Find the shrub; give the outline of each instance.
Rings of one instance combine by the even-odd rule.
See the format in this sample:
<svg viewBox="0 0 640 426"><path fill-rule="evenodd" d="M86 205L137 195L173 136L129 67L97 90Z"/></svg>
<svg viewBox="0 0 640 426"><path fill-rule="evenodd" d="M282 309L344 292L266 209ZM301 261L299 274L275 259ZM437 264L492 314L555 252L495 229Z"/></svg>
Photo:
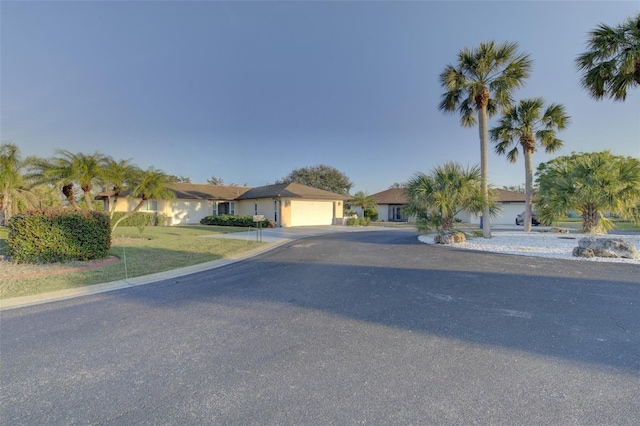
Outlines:
<svg viewBox="0 0 640 426"><path fill-rule="evenodd" d="M347 221L347 226L366 226L370 225L371 221L369 218L365 217L366 218L349 218Z"/></svg>
<svg viewBox="0 0 640 426"><path fill-rule="evenodd" d="M244 227L253 227L257 226L257 223L253 221L253 216L249 215L243 216L225 214L221 215L216 215L208 216L200 220L200 224L205 225L229 226ZM269 226L270 222L268 219L264 219L261 223L261 227L265 228Z"/></svg>
<svg viewBox="0 0 640 426"><path fill-rule="evenodd" d="M364 217L369 219L371 221L377 221L378 219L378 213L377 209L365 209L364 212Z"/></svg>
<svg viewBox="0 0 640 426"><path fill-rule="evenodd" d="M139 228L147 226L161 226L165 224L167 220L167 216L163 214L159 214L154 212L137 212L132 215L121 222L118 226L124 226L137 227ZM128 213L126 212L115 212L111 221L112 223L116 223L118 219Z"/></svg>
<svg viewBox="0 0 640 426"><path fill-rule="evenodd" d="M17 263L44 263L61 262L75 260L88 260L104 258L108 256L111 243L110 221L107 215L99 212L78 210L60 209L34 210L19 213L10 219L8 225L9 232L7 240L9 247L9 256Z"/></svg>

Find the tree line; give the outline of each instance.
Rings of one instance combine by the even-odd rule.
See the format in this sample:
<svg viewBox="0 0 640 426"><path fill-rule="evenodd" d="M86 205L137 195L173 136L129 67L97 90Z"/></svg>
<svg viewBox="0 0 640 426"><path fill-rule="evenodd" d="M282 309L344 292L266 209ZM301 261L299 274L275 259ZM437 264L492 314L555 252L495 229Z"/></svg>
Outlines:
<svg viewBox="0 0 640 426"><path fill-rule="evenodd" d="M531 231L533 180L532 154L540 147L549 153L557 151L564 144L556 135L570 124L570 118L562 104L548 103L541 97L523 99L517 102L513 98L514 91L524 86L532 67L530 55L519 52L517 43L507 42L499 44L491 41L474 48L464 48L458 54L457 62L446 66L439 79L444 90L439 107L444 113L459 113L461 127L473 127L478 125L480 141L480 168L464 169L453 162L437 167L428 175L419 172L406 184L410 200L408 210L422 219L424 225L450 229L455 212L460 209L482 214L484 219L483 236L488 239L491 235L490 220L493 203L488 182L488 139L495 143L494 151L514 163L522 150L525 166L525 231ZM640 200L640 166L637 158L616 156L606 151L601 153L577 154L561 157L539 166L537 180L539 197L535 203L543 218L552 220L572 208L582 213L584 232L606 230L607 224L601 221L603 210L612 210L637 219ZM576 58L576 66L582 74L580 83L595 100L610 98L620 102L625 100L629 89L640 85L640 13L617 26L600 25L588 35L587 50ZM488 129L488 118L502 114L497 126Z"/></svg>

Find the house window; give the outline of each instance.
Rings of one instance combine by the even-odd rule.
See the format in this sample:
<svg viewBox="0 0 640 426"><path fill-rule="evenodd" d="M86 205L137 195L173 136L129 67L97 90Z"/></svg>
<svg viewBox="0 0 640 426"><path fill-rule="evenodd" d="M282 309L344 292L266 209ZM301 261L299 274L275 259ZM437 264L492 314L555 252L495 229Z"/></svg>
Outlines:
<svg viewBox="0 0 640 426"><path fill-rule="evenodd" d="M254 203L254 215L257 215L258 213L258 204L256 200Z"/></svg>
<svg viewBox="0 0 640 426"><path fill-rule="evenodd" d="M140 211L157 212L158 210L157 200L147 200L142 206L140 210Z"/></svg>
<svg viewBox="0 0 640 426"><path fill-rule="evenodd" d="M218 204L217 202L213 202L213 204L212 215L216 216L218 213Z"/></svg>
<svg viewBox="0 0 640 426"><path fill-rule="evenodd" d="M229 212L231 215L235 215L235 202L230 202L229 205Z"/></svg>

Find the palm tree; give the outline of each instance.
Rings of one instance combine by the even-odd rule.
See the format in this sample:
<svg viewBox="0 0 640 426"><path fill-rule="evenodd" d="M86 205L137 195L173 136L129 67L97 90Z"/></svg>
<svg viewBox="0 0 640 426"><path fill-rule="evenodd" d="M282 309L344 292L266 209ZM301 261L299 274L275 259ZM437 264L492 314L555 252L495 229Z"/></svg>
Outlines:
<svg viewBox="0 0 640 426"><path fill-rule="evenodd" d="M525 165L525 207L524 228L525 232L531 232L531 204L533 189L533 174L532 155L538 145L542 146L548 154L554 152L562 147L563 142L556 137L556 131L564 130L570 121L570 117L566 114L564 106L559 104L551 104L544 108L544 100L540 98L523 99L514 107L504 114L498 125L490 130L491 139L496 142L495 153L507 156L508 161L514 163L518 156L518 143L522 148Z"/></svg>
<svg viewBox="0 0 640 426"><path fill-rule="evenodd" d="M150 168L145 171L140 172L130 187L130 196L136 198L140 198L140 201L132 211L128 212L115 222L112 228L112 233L120 222L136 213L149 200L172 199L176 196L174 191L169 188L173 182L170 176L158 169Z"/></svg>
<svg viewBox="0 0 640 426"><path fill-rule="evenodd" d="M364 215L366 209L371 208L375 208L377 205L374 197L370 195L366 192L358 191L353 196L349 203L351 205L360 207L362 210L363 219Z"/></svg>
<svg viewBox="0 0 640 426"><path fill-rule="evenodd" d="M420 219L419 228L426 231L433 227L447 231L453 230L455 216L465 210L477 214L483 212L485 206L489 206L490 214L495 214L497 210L495 202L492 198L488 198L484 195L480 170L477 166L466 169L454 162L448 162L441 166L436 166L430 174L418 173L407 182L406 191L409 201L405 209L408 214L416 215Z"/></svg>
<svg viewBox="0 0 640 426"><path fill-rule="evenodd" d="M32 208L38 205L38 200L37 196L29 191L26 186L26 182L23 176L22 170L27 164L27 160L22 160L19 147L15 144L11 143L5 143L0 146L0 213L2 213L0 224L5 225L12 215L16 207Z"/></svg>
<svg viewBox="0 0 640 426"><path fill-rule="evenodd" d="M138 167L134 165L128 160L124 160L116 161L110 158L109 158L103 168L103 178L106 191L108 191L109 207L109 211L110 219L113 219L113 215L116 209L117 202L122 191L126 189L135 182L136 177L140 175L141 171Z"/></svg>
<svg viewBox="0 0 640 426"><path fill-rule="evenodd" d="M570 210L578 211L582 218L582 231L589 233L605 232L613 226L611 222L603 216L604 212L616 213L624 217L640 219L636 214L640 200L640 160L633 157L615 156L608 151L603 152L574 154L557 158L539 165L537 178L538 190L536 205L541 219L550 222L565 215Z"/></svg>
<svg viewBox="0 0 640 426"><path fill-rule="evenodd" d="M461 116L461 126L472 127L478 122L480 139L482 187L485 198L489 198L488 169L488 133L487 120L501 109L506 110L512 102L512 92L523 85L530 72L532 62L528 55L517 53L518 44L506 42L497 45L493 41L481 44L477 49L466 48L459 52L457 66L448 65L440 75L440 81L445 90L439 108L445 112L458 112ZM487 238L491 237L490 228L490 210L488 205L483 210L483 236ZM477 120L473 114L477 111Z"/></svg>
<svg viewBox="0 0 640 426"><path fill-rule="evenodd" d="M103 169L109 159L109 157L97 152L91 155L81 154L74 154L66 150L59 150L55 152L58 156L51 159L40 160L35 163L30 177L41 183L52 183L57 185L61 185L63 193L70 204L75 208L79 208L75 200L74 183L78 184L82 190L84 195L84 199L88 210L92 210L91 190L93 185L101 182L103 173Z"/></svg>
<svg viewBox="0 0 640 426"><path fill-rule="evenodd" d="M579 70L582 71L581 84L590 94L594 98L598 100L607 97L623 102L626 98L628 89L640 85L640 13L634 17L629 18L615 28L601 23L595 30L590 32L587 44L589 50L579 55L576 59L576 64Z"/></svg>

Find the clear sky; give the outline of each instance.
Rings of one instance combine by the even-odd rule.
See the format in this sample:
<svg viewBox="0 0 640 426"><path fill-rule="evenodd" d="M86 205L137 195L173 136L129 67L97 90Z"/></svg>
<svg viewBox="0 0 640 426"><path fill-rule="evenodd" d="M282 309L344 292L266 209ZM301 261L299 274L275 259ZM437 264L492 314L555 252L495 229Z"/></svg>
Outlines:
<svg viewBox="0 0 640 426"><path fill-rule="evenodd" d="M593 100L581 88L574 58L586 49L586 34L601 22L616 25L640 10L640 2L588 1L447 1L352 1L271 1L241 2L205 1L130 1L16 2L0 1L1 37L1 140L18 144L23 155L52 156L57 148L89 154L98 151L118 159L129 159L142 168L153 166L171 174L190 177L193 183L204 183L213 175L226 182L256 186L272 183L296 168L326 163L348 174L358 190L374 193L452 159L468 167L480 163L478 128L460 128L459 117L437 110L443 90L437 78L447 64L455 63L457 54L463 47L474 47L485 41L515 41L535 62L526 87L514 93L516 99L534 96L564 104L573 121L570 127L559 135L565 147L557 154L534 153L534 166L557 155L610 149L614 154L640 156L640 89L633 90L625 103ZM508 163L504 157L489 155L489 181L497 187L524 183L524 162Z"/></svg>

